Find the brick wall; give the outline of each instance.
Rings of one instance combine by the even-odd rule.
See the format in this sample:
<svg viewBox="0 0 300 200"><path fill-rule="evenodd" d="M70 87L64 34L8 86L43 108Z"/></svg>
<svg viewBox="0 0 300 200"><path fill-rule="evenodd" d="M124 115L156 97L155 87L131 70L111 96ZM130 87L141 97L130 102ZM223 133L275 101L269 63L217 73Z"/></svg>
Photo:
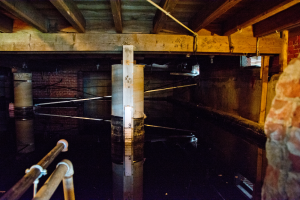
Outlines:
<svg viewBox="0 0 300 200"><path fill-rule="evenodd" d="M291 59L296 58L298 57L300 50L300 35L298 36L291 37L289 38L288 49L288 62L292 61L291 60Z"/></svg>
<svg viewBox="0 0 300 200"><path fill-rule="evenodd" d="M79 119L69 118L60 117L38 116L35 120L35 121L34 125L36 130L44 132L45 131L46 131L50 133L55 132L61 132L68 133L68 131L74 133L74 131L77 132L80 125L79 121L81 121ZM75 116L82 116L83 114L83 109L82 107L74 108L49 108L45 107L39 109L38 112L43 113L58 115Z"/></svg>
<svg viewBox="0 0 300 200"><path fill-rule="evenodd" d="M58 72L33 72L32 82L33 92L33 98L74 98L78 96L78 90L77 92L78 84L78 77L77 72L73 71L60 71Z"/></svg>

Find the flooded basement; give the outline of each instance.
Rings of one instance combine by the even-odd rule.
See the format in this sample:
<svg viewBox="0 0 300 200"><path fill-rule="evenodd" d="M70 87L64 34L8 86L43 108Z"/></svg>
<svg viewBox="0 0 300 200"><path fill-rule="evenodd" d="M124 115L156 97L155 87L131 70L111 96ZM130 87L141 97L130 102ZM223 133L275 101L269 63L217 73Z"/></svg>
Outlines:
<svg viewBox="0 0 300 200"><path fill-rule="evenodd" d="M69 143L69 151L61 153L47 169L48 175L41 178L39 184L39 189L55 168L57 163L64 159L69 159L74 165L74 176L75 198L80 199L123 199L124 194L135 199L221 199L243 200L252 198L253 192L253 184L257 181L258 161L258 152L263 151L263 145L242 138L223 129L208 121L196 111L165 101L153 101L145 100L145 137L144 142L138 142L131 145L134 162L131 180L124 180L124 168L123 164L124 145L116 142L111 142L111 100L95 100L77 104L53 105L37 109L34 116L24 118L9 116L5 109L1 109L0 140L0 197L14 185L24 174L25 170L35 164L47 154L56 144L59 139L66 139ZM60 185L51 199L64 199L62 184ZM32 199L32 186L20 199Z"/></svg>

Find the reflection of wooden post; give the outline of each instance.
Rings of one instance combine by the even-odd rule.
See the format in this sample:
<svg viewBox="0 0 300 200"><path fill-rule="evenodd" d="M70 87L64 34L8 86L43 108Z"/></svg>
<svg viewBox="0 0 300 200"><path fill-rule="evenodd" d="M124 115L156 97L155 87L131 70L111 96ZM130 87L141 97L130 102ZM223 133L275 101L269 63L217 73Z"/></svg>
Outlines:
<svg viewBox="0 0 300 200"><path fill-rule="evenodd" d="M288 30L283 30L282 33L282 41L283 39L282 47L282 51L279 57L280 71L282 72L287 66L288 60L287 62L288 46L288 32L289 34Z"/></svg>
<svg viewBox="0 0 300 200"><path fill-rule="evenodd" d="M262 56L261 63L261 74L262 86L261 103L260 110L259 123L262 124L265 122L266 110L267 93L268 83L269 64L269 56Z"/></svg>
<svg viewBox="0 0 300 200"><path fill-rule="evenodd" d="M260 200L261 198L261 190L263 183L263 170L266 170L263 167L263 149L259 148L257 148L257 167L256 176L256 180L254 184L254 188L253 195L252 195L254 200Z"/></svg>

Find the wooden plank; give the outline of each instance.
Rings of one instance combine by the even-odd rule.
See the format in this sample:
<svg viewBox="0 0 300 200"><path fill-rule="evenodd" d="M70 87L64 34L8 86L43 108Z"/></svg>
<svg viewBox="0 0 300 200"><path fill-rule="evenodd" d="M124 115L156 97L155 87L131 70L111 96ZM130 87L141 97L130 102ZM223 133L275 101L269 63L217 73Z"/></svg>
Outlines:
<svg viewBox="0 0 300 200"><path fill-rule="evenodd" d="M278 31L278 32L283 30L286 29L294 28L295 27L300 26L300 4L297 4L279 13L260 22L253 25L253 33L255 37L259 37L267 35L275 32Z"/></svg>
<svg viewBox="0 0 300 200"><path fill-rule="evenodd" d="M259 14L241 23L236 25L230 24L227 25L227 28L225 28L224 33L225 36L228 36L240 30L259 22L280 12L293 6L298 3L299 3L299 0L286 0L282 2L269 9L263 11ZM231 20L230 21L232 23L236 23Z"/></svg>
<svg viewBox="0 0 300 200"><path fill-rule="evenodd" d="M122 52L122 45L127 44L134 45L134 51L141 52L193 52L193 45L194 39L192 36L182 35L169 35L147 34L102 34L84 33L86 34L74 33L70 34L66 33L52 33L46 34L34 32L30 33L4 33L0 34L0 51L41 51L56 52L60 51L69 52L75 52L79 51L90 52ZM198 48L197 52L224 53L230 53L229 48L228 36L198 36ZM234 47L233 53L256 53L256 38L252 37L231 37L231 42ZM261 54L281 54L282 38L261 38L259 44L259 50Z"/></svg>
<svg viewBox="0 0 300 200"><path fill-rule="evenodd" d="M282 37L283 41L282 46L282 51L280 55L279 54L279 59L280 71L283 72L283 70L287 67L288 61L287 62L288 54L288 44L289 32L288 30L284 30L283 32L282 30Z"/></svg>
<svg viewBox="0 0 300 200"><path fill-rule="evenodd" d="M30 4L26 1L12 0L1 0L0 2L0 6L21 20L29 24L44 33L48 31L48 27L47 26L48 20Z"/></svg>
<svg viewBox="0 0 300 200"><path fill-rule="evenodd" d="M0 32L5 33L11 33L13 30L13 22L14 20L1 13L0 14Z"/></svg>
<svg viewBox="0 0 300 200"><path fill-rule="evenodd" d="M153 33L157 34L158 33L160 32L165 23L167 19L167 15L158 9L156 12L153 22ZM170 13L173 11L179 0L162 0L160 4L160 8L161 7L166 11Z"/></svg>
<svg viewBox="0 0 300 200"><path fill-rule="evenodd" d="M204 16L201 12L194 18L189 23L190 26L193 31L197 32L203 28L204 28L210 24L215 20L221 16L225 13L230 9L240 2L242 0L227 0L214 11L207 16Z"/></svg>
<svg viewBox="0 0 300 200"><path fill-rule="evenodd" d="M260 112L259 123L262 124L265 122L266 110L267 93L268 87L268 82L269 64L269 56L262 56L261 63L261 70L262 88L261 101Z"/></svg>
<svg viewBox="0 0 300 200"><path fill-rule="evenodd" d="M135 112L134 107L134 102L133 98L134 92L134 79L133 75L134 73L133 66L134 68L133 60L134 54L133 49L133 45L124 45L123 48L123 101L123 119L124 135L124 139L125 143L128 142L132 142L133 140L133 132L134 128L133 117L133 113ZM131 171L130 169L130 173L124 175L126 176L131 176Z"/></svg>
<svg viewBox="0 0 300 200"><path fill-rule="evenodd" d="M50 1L57 9L67 20L78 32L83 33L85 32L85 28L86 22L81 12L76 5L73 0L50 0Z"/></svg>
<svg viewBox="0 0 300 200"><path fill-rule="evenodd" d="M115 26L116 32L118 33L122 33L123 29L122 22L121 5L121 4L120 0L110 0L112 13Z"/></svg>

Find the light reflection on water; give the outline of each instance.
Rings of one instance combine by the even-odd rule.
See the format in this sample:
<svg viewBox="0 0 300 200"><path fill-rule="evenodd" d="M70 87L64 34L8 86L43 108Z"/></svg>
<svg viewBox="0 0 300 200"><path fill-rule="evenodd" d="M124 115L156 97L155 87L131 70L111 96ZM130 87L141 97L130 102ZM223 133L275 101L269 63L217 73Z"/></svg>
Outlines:
<svg viewBox="0 0 300 200"><path fill-rule="evenodd" d="M51 173L59 161L65 158L73 162L75 173L74 178L76 199L103 199L122 199L122 195L139 199L189 199L221 199L225 196L229 199L245 199L235 187L232 174L233 166L227 175L221 170L223 175L219 176L219 169L215 167L217 151L208 150L212 145L204 143L202 127L206 122L199 120L192 112L164 101L145 101L146 124L168 127L186 130L195 130L195 133L185 131L171 130L154 127L145 127L145 142L131 145L126 152L124 145L111 143L110 136L110 122L106 121L110 119L111 101L105 101L92 101L79 104L73 104L69 107L42 107L37 112L49 114L57 116L46 116L36 115L27 129L31 131L31 136L27 132L23 140L18 132L23 129L19 127L17 119L7 119L6 128L0 127L1 147L0 180L7 180L6 182L0 181L0 191L6 191L24 175L24 170L37 162L50 150L54 147L56 142L62 138L67 139L70 145L69 152L61 153L48 169ZM54 195L52 199L63 199L63 192L61 186ZM133 160L132 165L126 167L125 157L130 155ZM24 195L23 199L30 199L32 194L32 188ZM130 167L132 176L125 176L125 172ZM27 147L20 148L21 142L31 144ZM89 120L89 118L106 119L101 121L95 120ZM61 115L74 117L58 117ZM41 179L40 186L45 181Z"/></svg>

